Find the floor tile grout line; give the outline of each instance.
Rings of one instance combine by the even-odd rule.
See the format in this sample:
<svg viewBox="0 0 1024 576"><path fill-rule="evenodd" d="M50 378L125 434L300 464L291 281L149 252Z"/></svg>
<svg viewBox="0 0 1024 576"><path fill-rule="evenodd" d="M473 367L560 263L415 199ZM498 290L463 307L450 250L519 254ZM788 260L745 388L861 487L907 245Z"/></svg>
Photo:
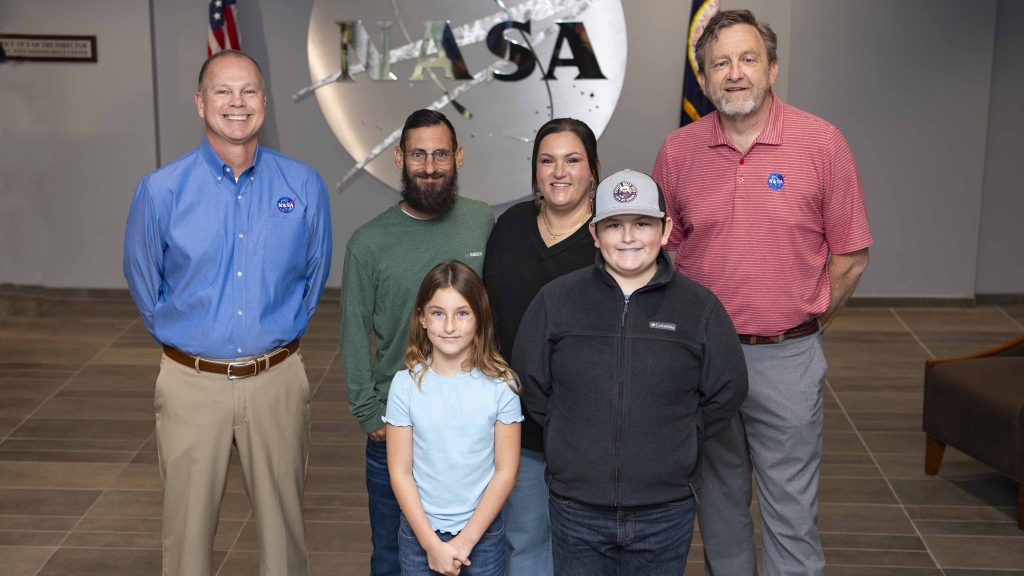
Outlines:
<svg viewBox="0 0 1024 576"><path fill-rule="evenodd" d="M55 397L76 377L80 374L97 358L112 347L115 342L130 330L139 321L137 317L90 358L48 397L42 402L1 440L6 441L12 433L22 426L30 419L47 403ZM105 489L100 491L100 495L78 519L52 551L34 574L37 576L48 563L90 512L108 491ZM130 463L125 463L124 468L128 467ZM142 446L146 445L143 441Z"/></svg>
<svg viewBox="0 0 1024 576"><path fill-rule="evenodd" d="M1002 306L996 306L997 309L1005 316L1020 330L1024 331L1024 324L1023 324L1005 310Z"/></svg>
<svg viewBox="0 0 1024 576"><path fill-rule="evenodd" d="M899 314L894 308L889 308L890 311L896 318L907 330L928 355L932 359L936 358L935 354L929 349L913 330ZM1024 330L1024 326L1009 314L1000 306L994 307L1020 329ZM920 536L920 532L916 522L909 515L904 508L905 513L913 526L916 533ZM883 470L879 467L884 479L892 491L891 483ZM922 543L923 543L934 561L935 559L930 548L922 537ZM875 461L874 455L865 443L865 447L868 451L869 456ZM845 410L837 396L836 399L845 413ZM898 502L902 503L893 489L893 493L896 497ZM943 568L939 566L940 571L945 574ZM861 431L857 430L858 438ZM862 443L864 438L861 438ZM939 562L936 562L937 567Z"/></svg>
<svg viewBox="0 0 1024 576"><path fill-rule="evenodd" d="M246 525L252 517L253 513L251 501L250 502L250 511L248 515L242 523L239 531L228 547L224 557L220 564L214 572L215 576L219 575L223 569L231 553L235 551L235 547L241 536L244 531ZM316 394L325 380L330 369L339 353L337 346L326 364L321 375L317 380L315 389L311 387L310 392L310 403L311 405ZM312 414L310 414L310 428L312 425ZM308 455L307 457L307 470L308 468Z"/></svg>
<svg viewBox="0 0 1024 576"><path fill-rule="evenodd" d="M935 359L936 357L934 353L923 342L914 331L898 313L894 308L888 308L891 313L910 334L928 355L930 359Z"/></svg>
<svg viewBox="0 0 1024 576"><path fill-rule="evenodd" d="M311 404L316 394L325 381L332 365L337 357L340 355L340 348L335 345L335 349L331 356L329 361L325 363L322 374L318 380L315 389L311 390Z"/></svg>
<svg viewBox="0 0 1024 576"><path fill-rule="evenodd" d="M104 488L100 496L81 517L75 524L62 541L59 547L63 547L64 544L70 536L78 527L99 500L109 492L112 488ZM154 422L154 430L142 441L137 449L133 452L132 456L124 465L122 469L122 473L127 469L143 450L148 442L155 436L155 424ZM92 362L90 360L87 365ZM116 482L116 478L113 480Z"/></svg>
<svg viewBox="0 0 1024 576"><path fill-rule="evenodd" d="M826 377L825 383L840 409L853 429L859 441L878 470L880 475L916 534L941 576L945 576L946 572L940 564L922 534L920 529L910 514L885 471L879 464L877 459L865 440L861 431L851 417L841 399L832 386L830 380ZM927 353L931 359L935 357L903 319L890 306L889 310Z"/></svg>
<svg viewBox="0 0 1024 576"><path fill-rule="evenodd" d="M821 532L825 534L864 536L888 536L897 537L910 535L905 533L887 532L834 531ZM929 534L934 536L963 537L1000 538L1012 539L1015 540L1024 539L1024 536L1013 535L1013 536L982 534L984 535L964 534ZM1011 525L1015 526L1015 521L1008 519L1000 521L968 521L971 523L1001 525ZM954 521L939 519L930 521L937 522L945 522L956 523ZM889 506L892 507L900 507L898 506Z"/></svg>
<svg viewBox="0 0 1024 576"><path fill-rule="evenodd" d="M900 534L892 534L892 536L901 536L907 538L918 538L923 542L922 534L927 534L932 542L931 546L938 554L944 547L946 542L952 542L961 537L984 539L991 539L1016 545L1018 541L1017 536L996 536L984 534L973 535L967 534L950 534L932 533L936 521L925 518L929 513L926 509L938 510L948 508L980 509L1004 511L1016 511L1016 506L998 506L981 503L970 505L917 504L913 498L918 494L918 490L904 483L907 478L915 479L918 475L908 474L902 474L897 471L887 469L886 473L872 477L876 479L880 476L889 484L890 492L894 493L893 487L897 483L901 484L901 493L907 493L908 497L906 506L898 497L890 503L884 504L852 503L845 503L832 502L827 504L843 509L853 509L853 507L868 507L888 510L885 515L895 515L894 519L899 517L900 512L909 517L909 507L914 507L916 520L911 520L911 524L917 532L904 532ZM324 385L328 385L328 392L332 397L339 388L343 388L343 379L339 378L337 372L331 371L333 362L337 361L338 355L336 345L329 348L325 346L317 348L317 358L323 358L323 353L327 353L329 360L327 367L321 370L321 377L312 380L319 382L311 393L315 396ZM869 425L862 429L850 422L852 413L858 413L858 407L846 408L844 402L837 402L836 408L830 416L840 416L834 412L840 413L849 423L850 429L835 432L848 432L856 434L862 450L866 444L864 440L867 436L876 436ZM913 321L918 325L920 322L917 316L909 312L905 313L901 311L883 308L878 309L885 316L897 318L902 328L909 332L921 348L931 353L913 331L912 332L906 322ZM862 465L850 465L850 470L856 475L859 466L866 468L870 466L880 473L882 469L879 463L883 461L888 462L884 448L882 450L868 449L869 459ZM335 429L334 425L337 421L338 410L344 412L343 401L312 421L319 425L330 424L332 433ZM237 550L237 544L243 540L237 534L230 549L220 548L218 553L229 554L236 552L243 554L244 559L249 560L254 550ZM58 395L63 391L68 391L70 385L84 376L72 374L72 370L66 371L68 375L55 381L61 386ZM88 541L68 538L61 548L66 549L82 548L87 549L95 549L95 546L90 546ZM849 396L849 390L844 386L837 390L830 383L826 383L826 387L834 396L837 401L836 391L843 391L844 400L849 399L853 402L853 397ZM331 524L338 522L356 525L365 525L367 521L344 521L328 519L310 522L316 524L322 523ZM320 553L332 554L337 553L356 558L363 558L364 553L345 552L340 549L336 551L321 551ZM220 570L221 574L225 574L238 566L238 561L224 563ZM353 444L349 441L326 441L321 444L336 446L346 446ZM91 517L90 523L85 523L83 516L81 522L73 531L84 526L86 530L90 530L93 521L100 517ZM361 471L361 466L319 466L319 468L338 469L354 469L358 467ZM334 455L329 461L337 463L343 463L347 461L346 456ZM829 565L838 567L843 566L847 567L860 565L841 561ZM112 492L118 490L117 486L108 482L100 482L95 485L102 490L102 486L110 484ZM327 490L314 493L307 492L307 496L314 494L318 495L329 494L342 494L331 490ZM350 436L364 436L354 431L345 430L343 435L346 439ZM111 549L153 549L151 545L149 548L137 548L133 546L116 546ZM331 398L325 398L318 402L320 409L324 407L324 402L334 403ZM939 574L940 569L935 562L935 567L928 568L929 573ZM989 521L984 523L991 525L1013 523L1008 520L1004 522ZM841 532L831 531L831 538L842 540L842 536L836 536ZM362 491L344 492L347 495L366 495ZM865 532L864 535L876 535L884 538L885 534L874 532ZM103 511L104 506L98 506L93 509L102 514L109 514ZM78 515L68 516L68 524L75 521ZM852 437L846 437L852 444L851 451L857 443ZM151 466L153 463L139 462L135 466ZM690 565L695 566L703 561L691 559ZM897 563L892 566L906 569L910 567ZM318 507L325 509L333 509L335 505L327 505ZM915 548L914 552L920 554L926 548ZM117 341L113 345L115 351L120 350L119 345ZM924 337L929 337L930 331L923 330ZM98 489L85 486L81 490L94 490ZM38 418L40 412L36 412L30 418ZM946 566L951 571L955 571L955 566ZM14 420L20 427L25 423ZM954 528L953 532L962 531L962 528ZM130 485L125 485L122 489L131 489ZM947 331L940 326L937 331ZM241 519L243 523L252 519ZM1008 312L1007 310L999 310L1004 314ZM326 384L328 379L334 384ZM152 439L152 431L147 438ZM87 533L77 533L78 537ZM89 375L87 367L84 374ZM49 557L46 561L55 561ZM848 550L859 550L854 547ZM894 507L899 507L899 513ZM92 526L97 529L102 526ZM9 436L16 436L12 432ZM842 568L846 571L851 568ZM91 361L89 366L94 366ZM314 367L313 374L317 371ZM858 344L854 342L854 348ZM941 350L935 351L941 354ZM919 355L916 361L920 361ZM98 362L97 358L92 362ZM320 366L319 360L316 366ZM346 454L352 450L346 450ZM148 456L152 452L146 452ZM63 529L57 532L65 532ZM846 548L838 548L842 551ZM930 560L934 562L934 556ZM86 515L92 513L87 511ZM860 414L857 420L860 421ZM903 344L907 344L904 339ZM887 463L887 468L891 468ZM318 530L314 528L312 532Z"/></svg>
<svg viewBox="0 0 1024 576"><path fill-rule="evenodd" d="M844 415L853 427L858 438L871 460L878 470L880 475L896 501L898 506L905 516L913 529L914 533L919 539L926 552L939 571L941 576L946 576L946 572L938 561L913 518L910 515L905 505L893 486L891 481L878 462L874 454L864 439L862 433L853 421L841 400L836 394L826 376L826 385L839 406Z"/></svg>
<svg viewBox="0 0 1024 576"><path fill-rule="evenodd" d="M10 438L12 434L16 431L35 415L40 409L56 396L75 378L82 373L89 364L111 347L111 345L131 329L131 327L139 320L134 320L91 357L83 363L81 367L76 370L65 379L63 383L54 390L50 395L45 398L15 426L6 434L0 438L0 443L4 442Z"/></svg>

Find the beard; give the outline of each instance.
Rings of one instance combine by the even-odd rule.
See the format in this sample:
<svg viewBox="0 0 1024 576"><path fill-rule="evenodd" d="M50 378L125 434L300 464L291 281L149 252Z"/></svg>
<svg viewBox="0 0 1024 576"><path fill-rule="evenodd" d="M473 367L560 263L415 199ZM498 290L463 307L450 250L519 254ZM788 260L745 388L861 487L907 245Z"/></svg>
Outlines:
<svg viewBox="0 0 1024 576"><path fill-rule="evenodd" d="M734 118L741 118L747 116L760 109L764 103L770 90L770 86L768 85L761 87L755 85L749 93L740 102L736 103L730 100L728 92L715 90L710 99L715 106L719 113L723 116Z"/></svg>
<svg viewBox="0 0 1024 576"><path fill-rule="evenodd" d="M407 169L402 170L402 196L411 208L417 211L436 216L446 215L453 207L458 194L457 170L453 164L450 173L437 172L429 176L423 170L412 173ZM427 183L423 184L425 178Z"/></svg>

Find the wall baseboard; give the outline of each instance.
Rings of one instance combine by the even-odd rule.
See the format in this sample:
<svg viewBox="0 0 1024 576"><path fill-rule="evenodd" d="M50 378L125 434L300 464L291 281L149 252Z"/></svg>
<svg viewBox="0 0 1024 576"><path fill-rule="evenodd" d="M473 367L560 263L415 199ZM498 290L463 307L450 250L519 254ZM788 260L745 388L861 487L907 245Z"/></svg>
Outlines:
<svg viewBox="0 0 1024 576"><path fill-rule="evenodd" d="M325 287L321 296L321 301L336 302L340 302L341 289L337 287Z"/></svg>
<svg viewBox="0 0 1024 576"><path fill-rule="evenodd" d="M975 299L979 305L1024 305L1024 294L1005 293L1003 294L976 294Z"/></svg>
<svg viewBox="0 0 1024 576"><path fill-rule="evenodd" d="M26 285L5 283L0 285L0 296L18 296L76 300L130 300L128 289L94 288L58 287L47 287L35 285Z"/></svg>
<svg viewBox="0 0 1024 576"><path fill-rule="evenodd" d="M850 307L941 307L945 308L962 307L972 307L977 304L976 297L957 297L923 296L856 296L850 298L845 306Z"/></svg>
<svg viewBox="0 0 1024 576"><path fill-rule="evenodd" d="M854 296L848 301L847 306L854 307L970 307L978 305L990 306L997 305L1024 305L1024 293L1008 293L1004 294L979 294L969 297L917 296ZM130 299L127 289L58 287L50 287L4 283L0 285L0 296L20 296L78 300L119 300ZM330 302L340 302L340 287L326 287L320 300Z"/></svg>
<svg viewBox="0 0 1024 576"><path fill-rule="evenodd" d="M847 306L854 307L962 307L1008 305L1024 305L1024 294L1008 294L976 294L972 297L912 296L854 296L848 301Z"/></svg>

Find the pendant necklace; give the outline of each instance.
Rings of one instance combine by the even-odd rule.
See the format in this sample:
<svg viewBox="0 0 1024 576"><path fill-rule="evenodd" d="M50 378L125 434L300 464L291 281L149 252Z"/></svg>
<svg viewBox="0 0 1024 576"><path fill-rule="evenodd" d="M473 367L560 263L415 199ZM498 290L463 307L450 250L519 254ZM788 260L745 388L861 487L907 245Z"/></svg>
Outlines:
<svg viewBox="0 0 1024 576"><path fill-rule="evenodd" d="M556 240L566 236L576 231L591 218L590 214L564 232L558 233L553 232L545 210L542 207L541 212L541 218L544 225L545 229L551 240Z"/></svg>

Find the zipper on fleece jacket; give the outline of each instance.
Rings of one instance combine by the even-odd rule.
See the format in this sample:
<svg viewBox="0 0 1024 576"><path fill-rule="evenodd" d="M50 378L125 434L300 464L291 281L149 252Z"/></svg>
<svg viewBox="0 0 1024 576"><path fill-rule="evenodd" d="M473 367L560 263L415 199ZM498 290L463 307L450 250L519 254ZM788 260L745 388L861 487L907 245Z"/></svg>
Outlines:
<svg viewBox="0 0 1024 576"><path fill-rule="evenodd" d="M629 296L624 296L624 303L620 323L618 355L616 364L618 385L618 402L613 470L613 502L616 507L620 504L620 473L622 465L622 439L624 427L625 413L624 395L628 370L626 365L627 321L629 301L640 292L651 290L667 284L668 278L662 278L637 289ZM609 284L621 290L602 264L599 268L605 275Z"/></svg>
<svg viewBox="0 0 1024 576"><path fill-rule="evenodd" d="M625 366L626 358L626 344L627 340L626 333L627 316L630 296L625 296L620 323L618 357L616 362L618 387L617 394L617 406L613 471L613 505L618 506L621 500L619 492L620 486L620 472L622 464L622 441L625 413L625 405L624 401L626 377L627 370Z"/></svg>

